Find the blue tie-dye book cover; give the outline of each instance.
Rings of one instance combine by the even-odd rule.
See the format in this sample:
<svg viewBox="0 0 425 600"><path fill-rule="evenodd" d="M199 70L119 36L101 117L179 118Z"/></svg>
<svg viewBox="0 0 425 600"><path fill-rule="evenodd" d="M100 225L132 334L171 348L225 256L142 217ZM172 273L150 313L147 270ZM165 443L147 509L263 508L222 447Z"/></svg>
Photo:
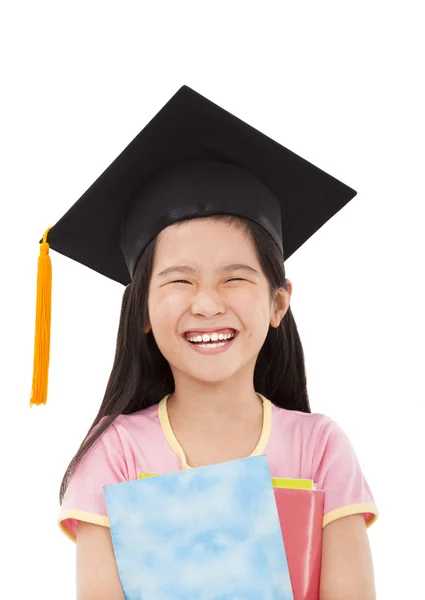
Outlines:
<svg viewBox="0 0 425 600"><path fill-rule="evenodd" d="M105 486L104 491L117 567L126 600L293 600L287 561L269 468L266 456L256 456L164 475Z"/></svg>

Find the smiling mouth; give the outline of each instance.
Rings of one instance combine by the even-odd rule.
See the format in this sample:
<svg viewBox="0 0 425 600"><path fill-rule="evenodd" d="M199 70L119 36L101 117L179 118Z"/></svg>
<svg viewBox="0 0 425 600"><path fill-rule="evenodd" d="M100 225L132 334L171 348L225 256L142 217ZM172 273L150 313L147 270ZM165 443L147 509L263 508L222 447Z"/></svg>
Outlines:
<svg viewBox="0 0 425 600"><path fill-rule="evenodd" d="M189 343L194 344L209 344L220 343L228 341L230 341L235 338L238 332L236 330L232 329L232 333L230 335L233 337L214 340L204 341L199 341L197 342L189 340L185 333L183 336ZM198 333L198 336L202 337L203 333ZM224 334L228 336L228 333ZM189 336L192 337L197 337L195 336ZM205 333L209 333L207 332L202 332Z"/></svg>
<svg viewBox="0 0 425 600"><path fill-rule="evenodd" d="M233 344L239 333L238 331L234 331L233 337L225 340L220 340L205 342L192 342L184 336L183 337L192 347L192 348L201 352L207 353L211 352L212 354L214 351L218 352L226 349Z"/></svg>

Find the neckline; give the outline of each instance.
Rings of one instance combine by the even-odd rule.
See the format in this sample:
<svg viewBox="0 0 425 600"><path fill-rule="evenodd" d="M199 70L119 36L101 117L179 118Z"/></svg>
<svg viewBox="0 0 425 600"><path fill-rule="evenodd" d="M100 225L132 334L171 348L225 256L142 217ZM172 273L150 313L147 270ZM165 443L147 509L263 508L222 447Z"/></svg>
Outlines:
<svg viewBox="0 0 425 600"><path fill-rule="evenodd" d="M163 397L158 404L158 417L164 435L168 443L181 462L183 470L189 470L193 468L188 463L184 451L176 437L170 423L167 407L167 401L171 393ZM267 447L271 433L272 415L272 405L271 401L260 393L256 392L259 397L262 401L263 409L263 417L262 428L260 436L256 446L249 457L262 455Z"/></svg>

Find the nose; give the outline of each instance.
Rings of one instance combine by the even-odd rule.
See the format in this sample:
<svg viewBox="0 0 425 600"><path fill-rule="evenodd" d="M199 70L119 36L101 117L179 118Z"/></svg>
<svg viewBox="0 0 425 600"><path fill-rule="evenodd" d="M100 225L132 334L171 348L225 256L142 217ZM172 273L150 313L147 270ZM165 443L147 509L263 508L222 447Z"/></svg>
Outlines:
<svg viewBox="0 0 425 600"><path fill-rule="evenodd" d="M193 314L202 314L208 317L223 313L226 309L224 300L216 290L205 290L205 289L197 292L191 303L191 310Z"/></svg>

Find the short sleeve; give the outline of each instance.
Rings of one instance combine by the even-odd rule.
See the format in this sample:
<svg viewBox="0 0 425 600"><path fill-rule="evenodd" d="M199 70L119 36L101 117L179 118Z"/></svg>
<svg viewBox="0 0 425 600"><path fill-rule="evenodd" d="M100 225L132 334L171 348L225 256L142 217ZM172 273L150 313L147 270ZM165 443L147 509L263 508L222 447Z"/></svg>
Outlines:
<svg viewBox="0 0 425 600"><path fill-rule="evenodd" d="M375 522L379 514L372 492L364 475L353 447L347 435L335 421L326 416L318 434L313 459L313 478L319 489L324 490L324 510L323 527L333 521L345 516L356 514L363 514L367 529Z"/></svg>
<svg viewBox="0 0 425 600"><path fill-rule="evenodd" d="M128 472L122 449L122 443L113 422L94 443L84 456L72 475L62 501L60 512L57 519L59 527L68 538L75 542L77 534L78 522L83 521L109 527L109 519L108 519L103 487L109 484L122 482L128 480Z"/></svg>

